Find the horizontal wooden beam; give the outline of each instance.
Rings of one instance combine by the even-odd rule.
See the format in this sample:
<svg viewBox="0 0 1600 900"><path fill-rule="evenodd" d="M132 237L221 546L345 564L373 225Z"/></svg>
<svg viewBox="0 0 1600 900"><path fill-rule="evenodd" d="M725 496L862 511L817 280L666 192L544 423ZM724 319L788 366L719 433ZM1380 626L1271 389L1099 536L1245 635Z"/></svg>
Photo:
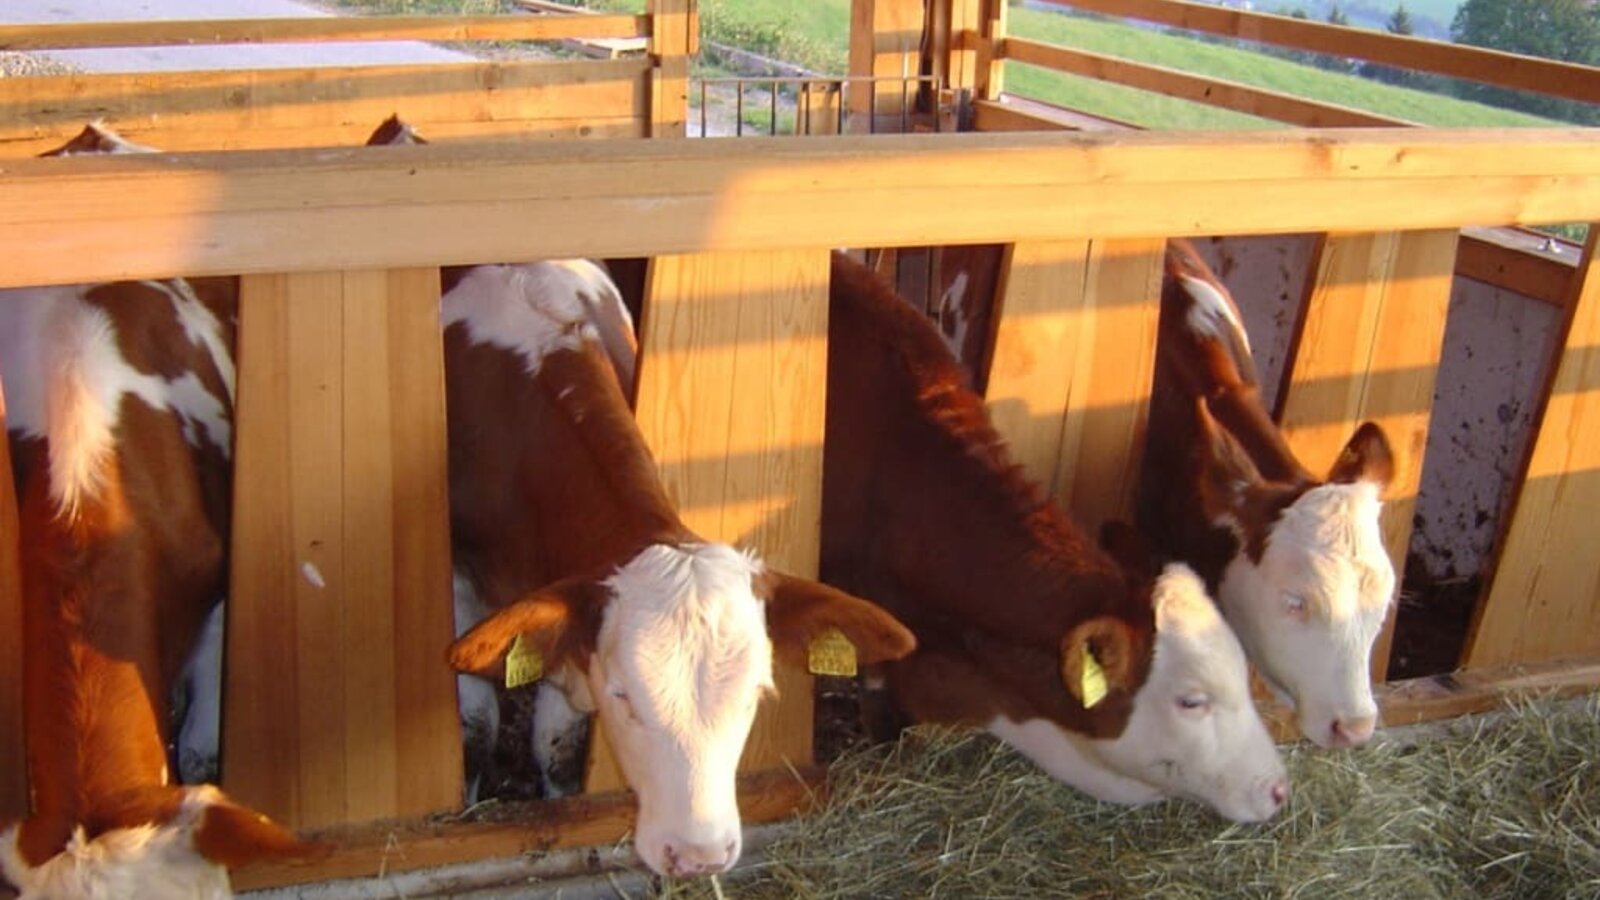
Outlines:
<svg viewBox="0 0 1600 900"><path fill-rule="evenodd" d="M0 163L0 245L28 251L0 255L0 286L143 277L452 264L583 255L614 256L838 246L897 246L1072 239L1457 227L1465 223L1523 224L1600 218L1600 135L1591 130L1375 130L1244 133L972 134L819 137L805 141L561 142L26 159Z"/></svg>
<svg viewBox="0 0 1600 900"><path fill-rule="evenodd" d="M1522 229L1469 227L1463 230L1457 257L1457 274L1555 306L1566 306L1572 299L1572 283L1581 251L1581 247ZM1540 247L1547 239L1556 252Z"/></svg>
<svg viewBox="0 0 1600 900"><path fill-rule="evenodd" d="M998 100L976 100L972 102L973 130L984 132L1027 131L1115 131L1134 130L1139 127L1125 122L1069 109L1018 95L1005 94Z"/></svg>
<svg viewBox="0 0 1600 900"><path fill-rule="evenodd" d="M1537 58L1483 48L1412 37L1181 0L1039 0L1046 4L1159 23L1186 29L1342 57L1347 57L1600 104L1600 68Z"/></svg>
<svg viewBox="0 0 1600 900"><path fill-rule="evenodd" d="M1373 687L1383 727L1398 727L1493 711L1512 698L1562 698L1600 691L1600 657L1584 657L1544 663L1512 665L1455 672L1385 683ZM1292 711L1271 699L1264 700L1258 695L1258 705L1276 740L1291 741L1299 738Z"/></svg>
<svg viewBox="0 0 1600 900"><path fill-rule="evenodd" d="M378 877L390 873L567 848L595 846L619 841L632 829L636 816L636 798L630 793L615 793L494 808L493 821L416 820L339 828L308 834L335 847L331 855L322 859L252 866L232 873L233 889L243 891L341 879ZM811 768L798 771L775 771L739 776L739 806L744 824L772 822L806 812L826 798L827 783L821 769Z"/></svg>
<svg viewBox="0 0 1600 900"><path fill-rule="evenodd" d="M419 40L431 41L556 40L575 38L624 38L648 35L649 17L645 15L585 15L497 16L391 16L237 19L188 21L151 20L139 21L0 24L0 50L78 49L106 47Z"/></svg>
<svg viewBox="0 0 1600 900"><path fill-rule="evenodd" d="M1319 102L1287 94L1165 67L1018 38L1007 38L997 43L996 58L1041 66L1052 70L1132 87L1202 104L1228 109L1272 120L1308 127L1374 127L1415 125L1408 121L1378 115L1354 108Z"/></svg>

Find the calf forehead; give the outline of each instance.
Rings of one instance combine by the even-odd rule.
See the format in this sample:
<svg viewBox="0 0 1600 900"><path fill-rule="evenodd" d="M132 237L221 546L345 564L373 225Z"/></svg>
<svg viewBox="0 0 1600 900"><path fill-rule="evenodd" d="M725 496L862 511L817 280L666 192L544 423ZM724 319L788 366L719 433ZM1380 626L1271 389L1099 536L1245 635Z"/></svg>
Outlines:
<svg viewBox="0 0 1600 900"><path fill-rule="evenodd" d="M761 571L758 561L723 545L674 546L657 543L641 552L604 583L612 594L599 634L599 650L606 657L608 675L634 698L634 707L670 730L690 728L698 722L717 719L732 705L771 680L771 647L766 635L764 608L752 591L751 579Z"/></svg>
<svg viewBox="0 0 1600 900"><path fill-rule="evenodd" d="M1204 583L1186 566L1170 565L1157 582L1154 594L1156 609L1156 638L1150 683L1165 685L1180 681L1190 686L1206 686L1212 689L1247 688L1247 668L1242 646L1204 590Z"/></svg>
<svg viewBox="0 0 1600 900"><path fill-rule="evenodd" d="M1273 578L1287 582L1285 588L1310 590L1307 602L1326 605L1328 613L1338 619L1387 605L1394 581L1394 569L1383 542L1379 516L1381 509L1376 486L1360 482L1353 484L1326 484L1310 490L1288 507L1273 527L1262 564Z"/></svg>

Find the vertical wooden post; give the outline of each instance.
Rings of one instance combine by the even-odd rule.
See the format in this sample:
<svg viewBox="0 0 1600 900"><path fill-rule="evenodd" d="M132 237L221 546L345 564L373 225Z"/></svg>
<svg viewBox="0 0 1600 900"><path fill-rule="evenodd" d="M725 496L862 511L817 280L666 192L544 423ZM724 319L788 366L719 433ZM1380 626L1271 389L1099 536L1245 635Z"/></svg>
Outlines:
<svg viewBox="0 0 1600 900"><path fill-rule="evenodd" d="M1536 662L1600 653L1600 554L1596 554L1594 517L1600 508L1600 267L1594 263L1600 239L1600 222L1589 226L1589 235L1560 338L1560 346L1512 511L1489 587L1471 629L1463 659L1464 666L1477 667Z"/></svg>
<svg viewBox="0 0 1600 900"><path fill-rule="evenodd" d="M418 814L456 807L461 802L462 761L453 676L443 659L452 635L443 369L437 269L306 273L246 277L241 287L239 389L232 587L228 603L223 778L233 796L299 828Z"/></svg>
<svg viewBox="0 0 1600 900"><path fill-rule="evenodd" d="M997 292L1000 314L986 398L997 429L1007 440L1017 461L1083 524L1096 531L1107 518L1128 518L1139 469L1154 365L1164 247L1163 239L1016 243L1007 249Z"/></svg>
<svg viewBox="0 0 1600 900"><path fill-rule="evenodd" d="M26 816L29 810L29 796L27 788L23 723L23 631L19 552L20 532L9 445L5 437L6 413L3 391L0 391L0 823Z"/></svg>
<svg viewBox="0 0 1600 900"><path fill-rule="evenodd" d="M920 48L924 23L924 0L852 0L851 38L849 71L851 76L886 76L894 78L917 75L920 67ZM867 132L875 109L878 131L898 131L903 110L902 99L908 102L915 97L914 85L908 85L905 91L897 80L868 88L865 84L852 86L849 106L857 132Z"/></svg>
<svg viewBox="0 0 1600 900"><path fill-rule="evenodd" d="M1003 61L995 59L995 44L1006 36L1007 0L938 0L948 12L948 21L946 43L937 49L945 56L944 72L948 88L954 91L968 91L972 99L994 99L1002 90Z"/></svg>
<svg viewBox="0 0 1600 900"><path fill-rule="evenodd" d="M1313 474L1326 473L1357 426L1366 419L1382 426L1395 451L1395 474L1385 494L1382 525L1385 544L1398 576L1404 571L1451 288L1458 231L1447 230L1326 236L1320 247L1280 419L1291 448ZM1371 670L1374 682L1385 680L1394 619L1392 612L1372 655Z"/></svg>
<svg viewBox="0 0 1600 900"><path fill-rule="evenodd" d="M819 555L829 262L826 250L664 256L653 260L648 278L636 409L639 425L661 468L664 484L686 523L704 537L755 548L769 565L800 576L816 577ZM747 771L808 764L812 758L813 703L811 677L799 668L777 666L778 701L763 705L740 765ZM608 765L596 759L590 767L590 792L620 786Z"/></svg>
<svg viewBox="0 0 1600 900"><path fill-rule="evenodd" d="M651 16L649 51L654 68L651 74L649 137L683 137L687 134L688 104L688 74L690 57L697 53L699 24L696 0L648 0L647 9Z"/></svg>

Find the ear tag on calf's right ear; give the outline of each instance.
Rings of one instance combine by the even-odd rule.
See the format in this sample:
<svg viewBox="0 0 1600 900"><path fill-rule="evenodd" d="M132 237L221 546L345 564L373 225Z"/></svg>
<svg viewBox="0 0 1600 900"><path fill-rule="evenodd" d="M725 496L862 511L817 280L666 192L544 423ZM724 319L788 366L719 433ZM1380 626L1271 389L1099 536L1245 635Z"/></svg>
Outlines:
<svg viewBox="0 0 1600 900"><path fill-rule="evenodd" d="M1082 669L1080 680L1080 688L1084 709L1091 709L1104 699L1108 692L1108 687L1104 671L1088 646L1084 646Z"/></svg>
<svg viewBox="0 0 1600 900"><path fill-rule="evenodd" d="M808 670L811 674L845 677L854 677L857 673L857 660L854 646L837 628L829 628L813 639L808 649Z"/></svg>
<svg viewBox="0 0 1600 900"><path fill-rule="evenodd" d="M522 634L518 634L514 639L505 659L505 687L510 689L538 681L543 675L542 659L538 651L525 641Z"/></svg>

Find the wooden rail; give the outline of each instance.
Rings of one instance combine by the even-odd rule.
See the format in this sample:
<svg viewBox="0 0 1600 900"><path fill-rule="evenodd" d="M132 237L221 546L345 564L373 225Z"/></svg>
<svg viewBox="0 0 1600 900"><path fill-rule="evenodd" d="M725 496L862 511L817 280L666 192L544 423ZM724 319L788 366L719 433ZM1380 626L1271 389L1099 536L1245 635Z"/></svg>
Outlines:
<svg viewBox="0 0 1600 900"><path fill-rule="evenodd" d="M31 248L0 261L0 286L152 276L432 265L574 255L633 256L688 252L1068 239L1456 227L1465 222L1535 223L1600 217L1600 136L1582 129L1429 131L1374 129L1349 132L1218 134L977 134L818 138L791 142L631 142L432 146L353 150L289 151L12 161L1 170L0 245Z"/></svg>
<svg viewBox="0 0 1600 900"><path fill-rule="evenodd" d="M996 59L1032 64L1053 70L1142 89L1178 98L1306 127L1372 127L1413 125L1417 123L1370 113L1359 109L1316 101L1231 81L1201 76L1175 69L1018 38L1004 38L994 50Z"/></svg>
<svg viewBox="0 0 1600 900"><path fill-rule="evenodd" d="M354 42L418 40L467 42L500 40L547 41L580 38L633 38L648 35L649 17L644 15L498 16L460 17L403 16L284 18L166 21L0 24L0 50L78 49L116 47L324 42L329 41Z"/></svg>
<svg viewBox="0 0 1600 900"><path fill-rule="evenodd" d="M1483 48L1391 34L1180 0L1039 0L1046 4L1159 23L1196 31L1344 57L1353 58L1592 103L1600 103L1600 68L1537 58Z"/></svg>

